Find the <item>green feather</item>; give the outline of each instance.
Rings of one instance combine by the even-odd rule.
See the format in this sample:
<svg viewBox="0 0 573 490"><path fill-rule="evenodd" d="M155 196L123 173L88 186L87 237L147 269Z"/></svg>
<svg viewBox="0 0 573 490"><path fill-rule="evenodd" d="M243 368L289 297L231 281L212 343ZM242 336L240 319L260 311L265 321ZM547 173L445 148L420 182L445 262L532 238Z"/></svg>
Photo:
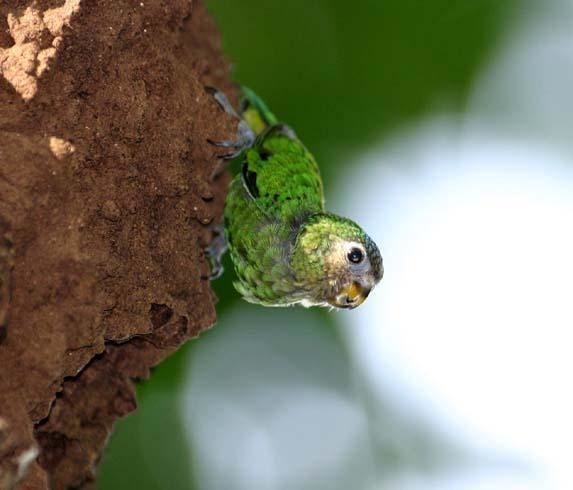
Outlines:
<svg viewBox="0 0 573 490"><path fill-rule="evenodd" d="M324 208L323 186L318 166L314 158L289 127L280 123L258 96L248 89L242 89L245 96L243 118L258 136L254 145L244 153L242 171L232 181L226 202L225 213L225 228L230 251L238 279L234 286L247 301L274 306L279 306L302 302L313 304L323 304L345 280L330 259L331 249L338 240L351 240L367 243L369 239L359 226L349 220L327 213ZM373 255L380 254L374 244Z"/></svg>

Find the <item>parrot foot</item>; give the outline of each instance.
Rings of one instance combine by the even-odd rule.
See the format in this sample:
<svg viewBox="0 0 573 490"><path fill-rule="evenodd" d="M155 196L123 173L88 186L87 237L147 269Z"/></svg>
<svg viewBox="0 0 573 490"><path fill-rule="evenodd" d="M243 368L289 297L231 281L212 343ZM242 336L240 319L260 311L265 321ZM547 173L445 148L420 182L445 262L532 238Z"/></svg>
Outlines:
<svg viewBox="0 0 573 490"><path fill-rule="evenodd" d="M222 258L226 252L228 247L227 241L225 237L223 225L218 225L213 230L214 237L210 245L204 250L209 260L211 267L211 271L208 279L211 281L218 279L223 274L224 270L222 263Z"/></svg>
<svg viewBox="0 0 573 490"><path fill-rule="evenodd" d="M223 110L228 114L240 119L237 132L237 140L218 141L206 140L213 145L219 147L233 149L228 153L219 156L220 159L231 160L237 157L245 150L251 148L254 144L256 139L256 135L246 122L240 117L232 106L225 94L213 87L206 87L207 92L211 94Z"/></svg>

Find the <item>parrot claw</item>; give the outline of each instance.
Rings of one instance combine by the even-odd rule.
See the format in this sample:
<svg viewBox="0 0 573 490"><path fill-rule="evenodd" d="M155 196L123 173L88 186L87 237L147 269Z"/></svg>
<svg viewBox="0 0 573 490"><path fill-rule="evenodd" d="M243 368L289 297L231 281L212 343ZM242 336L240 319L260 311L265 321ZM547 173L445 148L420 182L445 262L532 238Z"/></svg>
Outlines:
<svg viewBox="0 0 573 490"><path fill-rule="evenodd" d="M224 148L232 149L233 151L218 156L218 158L225 160L231 160L239 156L243 151L252 147L256 138L254 134L245 121L240 121L238 128L238 136L237 140L231 141L216 141L208 139L207 141L214 146Z"/></svg>
<svg viewBox="0 0 573 490"><path fill-rule="evenodd" d="M206 86L205 89L208 93L212 95L213 97L223 109L227 113L235 117L240 119L240 117L237 113L224 93L220 91L216 88L211 86Z"/></svg>
<svg viewBox="0 0 573 490"><path fill-rule="evenodd" d="M224 232L224 228L223 225L218 225L213 230L214 237L210 245L205 250L211 266L211 271L208 279L211 281L218 279L223 274L224 270L222 263L222 258L226 252L228 247Z"/></svg>
<svg viewBox="0 0 573 490"><path fill-rule="evenodd" d="M231 160L237 157L245 150L251 148L254 144L256 139L256 135L249 126L237 113L232 106L225 94L213 87L205 87L207 92L211 94L223 110L234 117L241 119L238 126L237 136L237 140L216 141L210 139L206 140L213 146L234 149L229 153L221 155L218 158L225 160Z"/></svg>

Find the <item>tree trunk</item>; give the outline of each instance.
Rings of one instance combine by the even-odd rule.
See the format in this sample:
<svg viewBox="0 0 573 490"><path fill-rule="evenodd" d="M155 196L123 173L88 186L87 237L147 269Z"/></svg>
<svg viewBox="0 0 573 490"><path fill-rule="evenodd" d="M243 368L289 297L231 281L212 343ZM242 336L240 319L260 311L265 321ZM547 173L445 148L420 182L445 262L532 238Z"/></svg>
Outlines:
<svg viewBox="0 0 573 490"><path fill-rule="evenodd" d="M202 249L211 241L211 226L220 220L227 178L213 179L217 164L216 152L206 139L232 139L236 125L203 88L211 84L233 94L228 65L221 53L218 33L199 0L20 0L0 3L0 296L0 440L0 488L56 489L93 487L95 469L115 420L137 408L133 381L147 376L151 367L215 322L214 297L207 282L208 266Z"/></svg>

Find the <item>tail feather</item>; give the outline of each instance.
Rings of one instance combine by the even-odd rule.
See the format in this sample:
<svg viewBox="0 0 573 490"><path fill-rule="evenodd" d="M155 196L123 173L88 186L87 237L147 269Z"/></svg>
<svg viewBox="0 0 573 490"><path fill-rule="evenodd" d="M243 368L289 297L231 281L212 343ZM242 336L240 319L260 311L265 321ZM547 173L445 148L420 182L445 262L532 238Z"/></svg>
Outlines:
<svg viewBox="0 0 573 490"><path fill-rule="evenodd" d="M256 134L259 135L265 131L270 127L278 124L278 119L270 110L262 99L252 90L243 86L242 89L242 105L241 109L242 117Z"/></svg>

